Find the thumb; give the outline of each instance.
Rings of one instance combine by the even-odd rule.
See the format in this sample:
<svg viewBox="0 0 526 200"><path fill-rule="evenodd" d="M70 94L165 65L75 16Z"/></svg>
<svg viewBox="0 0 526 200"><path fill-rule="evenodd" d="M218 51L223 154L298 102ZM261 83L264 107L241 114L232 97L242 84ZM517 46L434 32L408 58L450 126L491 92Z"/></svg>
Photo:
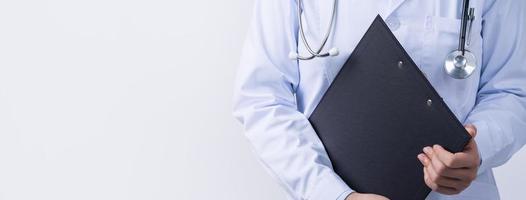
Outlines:
<svg viewBox="0 0 526 200"><path fill-rule="evenodd" d="M473 139L476 136L477 132L477 130L475 126L471 124L467 124L469 125L465 125L465 127L466 131L472 136Z"/></svg>

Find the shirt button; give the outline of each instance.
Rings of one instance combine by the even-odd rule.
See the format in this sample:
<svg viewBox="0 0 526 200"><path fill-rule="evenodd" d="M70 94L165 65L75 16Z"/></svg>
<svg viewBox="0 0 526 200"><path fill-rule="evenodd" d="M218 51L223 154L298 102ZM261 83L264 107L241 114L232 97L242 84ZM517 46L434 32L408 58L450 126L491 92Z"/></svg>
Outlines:
<svg viewBox="0 0 526 200"><path fill-rule="evenodd" d="M427 30L431 30L432 28L433 23L432 20L431 16L427 16L425 22L425 29Z"/></svg>
<svg viewBox="0 0 526 200"><path fill-rule="evenodd" d="M400 26L400 22L398 18L394 17L389 17L386 21L386 23L388 26L392 31L396 31Z"/></svg>

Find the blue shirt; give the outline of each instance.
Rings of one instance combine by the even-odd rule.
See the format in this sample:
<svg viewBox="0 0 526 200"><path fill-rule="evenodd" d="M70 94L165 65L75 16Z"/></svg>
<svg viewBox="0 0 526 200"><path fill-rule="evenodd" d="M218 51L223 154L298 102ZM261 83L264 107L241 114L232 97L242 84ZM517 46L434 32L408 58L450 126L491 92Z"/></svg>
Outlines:
<svg viewBox="0 0 526 200"><path fill-rule="evenodd" d="M256 0L253 18L243 51L236 83L234 101L234 115L244 125L245 133L260 161L284 188L291 199L328 200L341 200L353 191L332 169L331 163L323 146L309 122L308 118L348 57L377 14L381 15L412 58L461 122L474 124L478 130L476 141L483 162L479 170L479 176L467 189L458 195L446 197L450 199L499 199L498 193L491 169L504 163L526 143L526 1L498 0L471 0L471 7L476 8L470 45L467 49L476 55L478 67L471 77L459 80L449 77L445 72L443 66L446 55L457 48L460 23L461 0L441 1L378 0L370 1L348 0L338 2L338 8L334 26L326 48L337 47L340 51L339 56L303 61L292 60L287 57L291 50L302 55L309 55L304 46L298 39L298 21L295 0ZM331 16L332 0L305 1L302 14L307 39L313 47L319 46L325 34ZM432 192L427 199L446 199L445 195Z"/></svg>

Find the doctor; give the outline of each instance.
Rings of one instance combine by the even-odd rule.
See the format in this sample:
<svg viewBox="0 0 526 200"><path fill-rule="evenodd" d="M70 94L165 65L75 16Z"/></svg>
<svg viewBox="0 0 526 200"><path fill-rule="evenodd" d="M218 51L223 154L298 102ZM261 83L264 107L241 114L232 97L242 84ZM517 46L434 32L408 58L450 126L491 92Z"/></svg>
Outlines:
<svg viewBox="0 0 526 200"><path fill-rule="evenodd" d="M309 60L290 59L288 54L311 55L301 39L297 6L298 0L256 0L253 19L243 51L235 91L234 115L244 126L247 137L261 162L283 187L292 200L330 200L387 199L378 195L354 192L333 170L326 151L310 124L308 118L376 15L380 14L401 43L459 120L465 124L468 131L475 136L464 152L452 154L438 146L426 147L421 155L414 155L422 162L426 185L433 189L427 200L452 199L497 200L499 196L492 169L503 164L526 143L526 0L471 0L470 7L475 8L472 30L469 34L469 45L465 48L475 55L477 66L472 74L464 79L453 78L444 71L444 60L451 51L457 49L462 5L462 0L342 0L337 3L337 11L331 24L332 0L303 0L300 14L305 37L312 48L321 47L329 27L330 34L322 52L327 52L332 48L338 48L338 52L331 51L332 56L319 57Z"/></svg>

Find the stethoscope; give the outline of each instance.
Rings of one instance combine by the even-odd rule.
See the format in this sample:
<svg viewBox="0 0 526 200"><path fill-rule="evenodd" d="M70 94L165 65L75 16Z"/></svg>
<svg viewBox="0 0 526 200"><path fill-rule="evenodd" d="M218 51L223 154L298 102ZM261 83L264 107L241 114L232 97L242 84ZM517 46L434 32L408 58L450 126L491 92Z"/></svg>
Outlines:
<svg viewBox="0 0 526 200"><path fill-rule="evenodd" d="M476 56L465 48L470 45L472 23L475 18L474 13L474 8L469 8L469 0L463 0L462 8L463 6L459 38L459 44L457 49L447 55L444 63L444 67L447 74L453 78L458 79L464 79L470 76L476 69ZM335 19L337 7L337 0L333 0L333 3L330 21L325 35L319 48L315 50L309 44L305 36L301 14L302 10L302 0L298 0L297 9L299 24L299 34L303 44L310 55L306 56L300 55L294 51L289 52L289 58L295 60L310 60L315 58L332 56L336 56L339 54L339 50L334 47L327 52L322 52L325 46L327 41L331 34L333 23ZM467 25L469 20L469 26Z"/></svg>

